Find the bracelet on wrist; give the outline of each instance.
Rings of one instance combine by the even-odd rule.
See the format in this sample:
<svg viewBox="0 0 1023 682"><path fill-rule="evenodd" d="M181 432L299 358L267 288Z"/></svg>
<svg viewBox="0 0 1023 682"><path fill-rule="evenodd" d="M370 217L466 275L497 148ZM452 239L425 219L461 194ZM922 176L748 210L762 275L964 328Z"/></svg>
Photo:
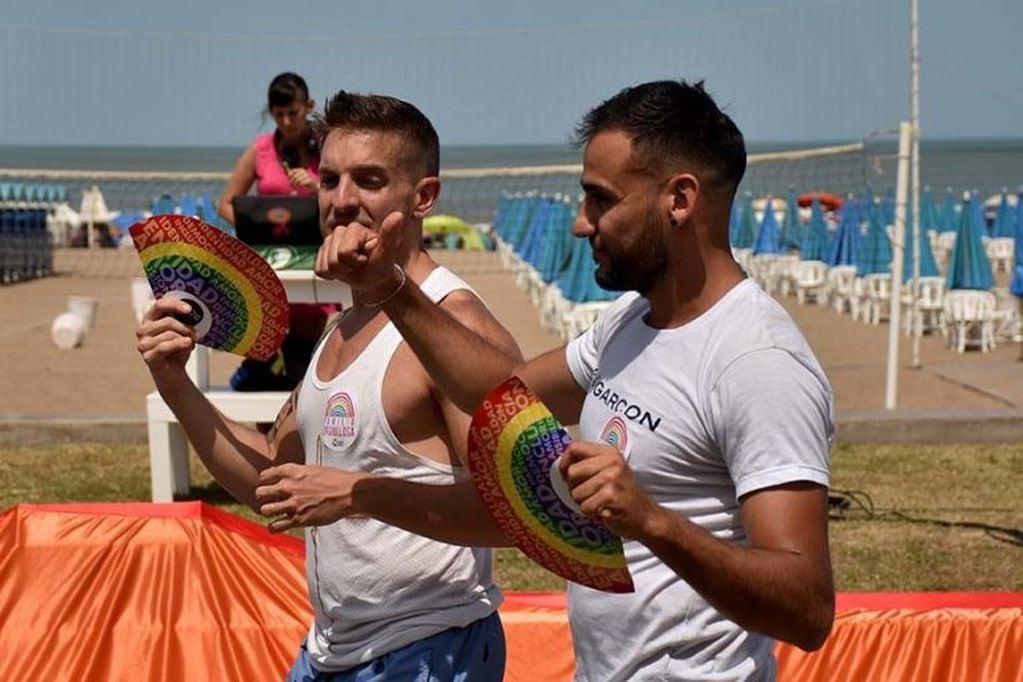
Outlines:
<svg viewBox="0 0 1023 682"><path fill-rule="evenodd" d="M378 301L373 302L363 301L363 304L369 307L379 307L391 300L393 298L403 289L407 282L407 275L403 269L396 263L393 266L399 277L399 282L393 291Z"/></svg>

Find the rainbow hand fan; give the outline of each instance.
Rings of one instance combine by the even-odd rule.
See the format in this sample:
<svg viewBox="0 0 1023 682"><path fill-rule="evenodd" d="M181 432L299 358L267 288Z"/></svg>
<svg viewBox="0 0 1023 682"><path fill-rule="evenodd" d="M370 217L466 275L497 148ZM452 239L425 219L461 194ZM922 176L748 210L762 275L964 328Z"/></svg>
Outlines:
<svg viewBox="0 0 1023 682"><path fill-rule="evenodd" d="M525 554L547 569L573 582L608 592L633 592L634 587L627 568L620 539L603 524L579 514L567 491L555 463L571 441L565 429L530 389L516 376L491 391L474 415L469 431L468 464L477 491L498 527Z"/></svg>
<svg viewBox="0 0 1023 682"><path fill-rule="evenodd" d="M186 300L192 307L192 313L185 322L195 327L200 341L207 346L262 360L271 358L280 346L288 329L288 310L286 293L279 279L265 260L240 241L196 218L174 215L157 215L137 223L129 229L155 297L170 295Z"/></svg>

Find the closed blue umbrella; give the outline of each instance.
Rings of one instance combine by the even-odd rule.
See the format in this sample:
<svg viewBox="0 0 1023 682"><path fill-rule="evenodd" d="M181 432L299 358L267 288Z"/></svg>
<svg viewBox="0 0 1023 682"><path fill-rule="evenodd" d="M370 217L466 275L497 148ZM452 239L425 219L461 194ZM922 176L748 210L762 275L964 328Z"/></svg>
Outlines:
<svg viewBox="0 0 1023 682"><path fill-rule="evenodd" d="M535 267L543 282L549 284L559 276L568 263L572 246L572 231L573 213L571 205L565 201L557 201L554 205L552 211L551 224L544 239Z"/></svg>
<svg viewBox="0 0 1023 682"><path fill-rule="evenodd" d="M1015 249L1014 253L1015 259L1015 265L1012 279L1010 283L1010 290L1013 295L1018 296L1023 296L1023 189L1022 187L1017 197L1016 212L1016 218Z"/></svg>
<svg viewBox="0 0 1023 682"><path fill-rule="evenodd" d="M862 276L870 274L885 273L890 272L892 256L891 243L886 231L881 225L881 211L870 211L867 234L860 246L856 261L858 275Z"/></svg>
<svg viewBox="0 0 1023 682"><path fill-rule="evenodd" d="M921 223L921 227L918 237L919 242L920 262L919 277L936 277L940 275L933 253L928 234ZM904 252L903 278L904 282L911 280L913 276L913 258L912 239L911 235L907 234L906 245Z"/></svg>
<svg viewBox="0 0 1023 682"><path fill-rule="evenodd" d="M781 235L773 207L773 200L769 197L765 207L764 214L752 248L753 254L780 254L784 252L781 243Z"/></svg>
<svg viewBox="0 0 1023 682"><path fill-rule="evenodd" d="M828 244L828 233L819 199L815 197L811 205L811 217L800 250L800 256L802 260L813 260L824 261L826 250Z"/></svg>
<svg viewBox="0 0 1023 682"><path fill-rule="evenodd" d="M781 233L781 243L783 251L792 250L800 250L804 237L804 231L799 216L799 207L797 201L795 190L790 187L786 199L787 203Z"/></svg>
<svg viewBox="0 0 1023 682"><path fill-rule="evenodd" d="M567 300L577 303L608 300L613 300L618 294L604 290L596 284L594 274L596 268L593 258L592 248L588 240L584 238L576 238L572 246L568 265L555 282Z"/></svg>
<svg viewBox="0 0 1023 682"><path fill-rule="evenodd" d="M989 262L983 247L981 234L971 214L967 198L963 204L953 252L950 259L946 282L948 289L971 289L988 290L994 285L994 280Z"/></svg>
<svg viewBox="0 0 1023 682"><path fill-rule="evenodd" d="M831 242L825 261L829 266L850 265L856 265L861 237L859 216L855 200L851 198L842 205L839 227L837 233Z"/></svg>
<svg viewBox="0 0 1023 682"><path fill-rule="evenodd" d="M1003 189L992 228L992 237L1001 238L1008 238L1015 236L1015 222L1016 212L1013 212L1009 204L1007 190Z"/></svg>
<svg viewBox="0 0 1023 682"><path fill-rule="evenodd" d="M739 224L736 236L732 243L733 248L740 249L748 249L752 247L756 233L755 218L751 193L746 192L742 202L741 213L739 220Z"/></svg>
<svg viewBox="0 0 1023 682"><path fill-rule="evenodd" d="M893 225L895 221L895 199L893 190L889 189L881 201L880 209L881 215L882 225Z"/></svg>
<svg viewBox="0 0 1023 682"><path fill-rule="evenodd" d="M968 205L970 216L979 234L983 236L989 236L986 221L984 218L978 190L975 190L971 193Z"/></svg>

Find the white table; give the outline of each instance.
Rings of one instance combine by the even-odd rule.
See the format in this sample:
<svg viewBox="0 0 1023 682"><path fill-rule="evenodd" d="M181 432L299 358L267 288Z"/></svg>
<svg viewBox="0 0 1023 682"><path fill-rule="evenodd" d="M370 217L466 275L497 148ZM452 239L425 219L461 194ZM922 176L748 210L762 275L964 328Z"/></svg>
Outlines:
<svg viewBox="0 0 1023 682"><path fill-rule="evenodd" d="M157 391L147 395L146 404L152 495L153 502L172 501L175 494L184 495L189 492L188 443L184 430ZM289 393L276 391L254 392L237 392L227 387L210 386L208 348L198 345L185 368L195 384L219 411L230 419L246 422L273 422ZM318 278L311 270L284 270L276 272L285 288L290 303L336 303L348 308L352 302L351 290L345 284Z"/></svg>

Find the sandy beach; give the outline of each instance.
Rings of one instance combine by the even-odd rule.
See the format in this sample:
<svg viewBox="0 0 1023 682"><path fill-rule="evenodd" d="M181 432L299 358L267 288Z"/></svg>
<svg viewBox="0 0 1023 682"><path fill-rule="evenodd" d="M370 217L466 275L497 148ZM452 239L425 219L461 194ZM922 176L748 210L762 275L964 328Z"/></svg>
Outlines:
<svg viewBox="0 0 1023 682"><path fill-rule="evenodd" d="M0 308L4 322L0 327L0 372L6 389L0 392L0 418L9 422L44 420L144 420L144 396L152 390L151 380L133 345L135 321L130 296L130 277L139 273L135 252L105 250L91 257L101 260L84 268L82 251L58 253L57 266L64 274L0 287ZM909 369L911 341L902 336L897 411L908 414L966 412L997 414L1023 409L1023 366L1016 343L1002 343L990 353L971 351L961 354L950 351L941 335L922 337L920 345L921 369ZM808 338L832 383L840 417L884 410L888 325L871 326L815 305L798 306L794 298L780 298ZM541 328L537 311L493 253L437 252L438 258L464 276L475 287L517 339L527 357L559 345L559 338ZM91 296L98 302L95 324L80 347L61 351L50 340L50 324L65 309L69 295ZM217 352L211 354L211 380L223 384L238 361L237 357ZM66 274L72 269L90 274Z"/></svg>

